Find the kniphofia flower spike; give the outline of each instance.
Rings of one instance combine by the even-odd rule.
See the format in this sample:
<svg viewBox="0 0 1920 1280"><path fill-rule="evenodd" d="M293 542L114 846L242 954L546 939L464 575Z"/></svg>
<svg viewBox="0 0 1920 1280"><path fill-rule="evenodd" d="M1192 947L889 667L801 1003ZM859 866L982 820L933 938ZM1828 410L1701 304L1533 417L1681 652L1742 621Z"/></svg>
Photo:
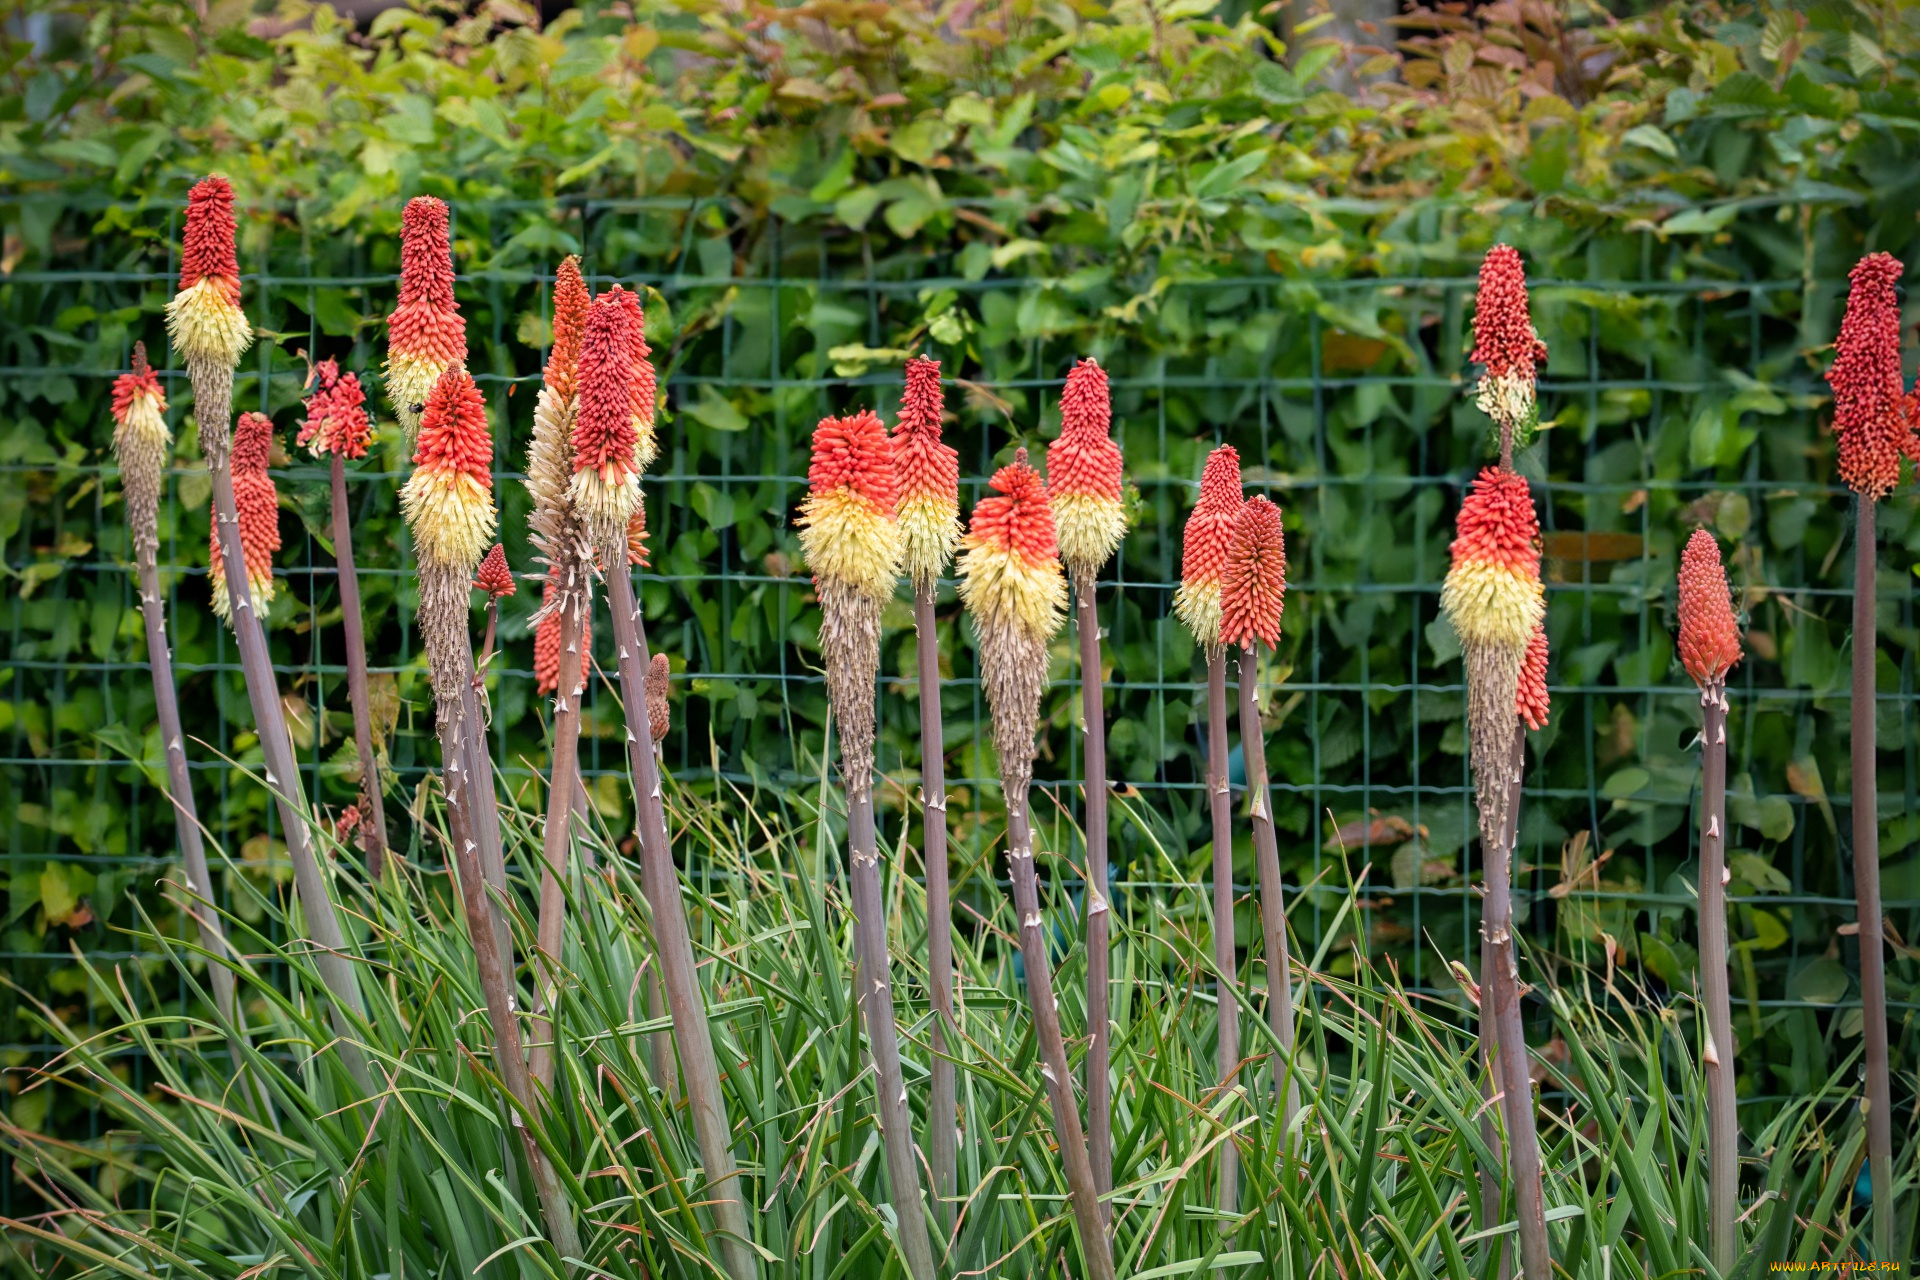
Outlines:
<svg viewBox="0 0 1920 1280"><path fill-rule="evenodd" d="M1096 360L1081 359L1069 373L1061 400L1062 428L1059 437L1047 448L1048 486L1061 558L1076 581L1093 578L1116 551L1127 530L1123 498L1123 459L1119 445L1110 437L1111 411L1107 376Z"/></svg>
<svg viewBox="0 0 1920 1280"><path fill-rule="evenodd" d="M943 399L939 361L916 357L908 360L898 420L892 439L897 501L896 508L902 543L902 568L917 590L924 590L948 570L960 538L957 451L942 442Z"/></svg>
<svg viewBox="0 0 1920 1280"><path fill-rule="evenodd" d="M276 488L267 470L274 424L265 415L252 412L242 414L233 433L231 469L240 536L251 600L255 610L263 613L274 595L273 558L281 546ZM231 623L230 603L217 525L210 531L210 573L213 610L219 617Z"/></svg>
<svg viewBox="0 0 1920 1280"><path fill-rule="evenodd" d="M1211 451L1204 464L1198 501L1188 518L1184 531L1181 582L1173 598L1173 610L1203 647L1210 650L1221 646L1221 578L1236 519L1243 504L1238 451L1224 444Z"/></svg>

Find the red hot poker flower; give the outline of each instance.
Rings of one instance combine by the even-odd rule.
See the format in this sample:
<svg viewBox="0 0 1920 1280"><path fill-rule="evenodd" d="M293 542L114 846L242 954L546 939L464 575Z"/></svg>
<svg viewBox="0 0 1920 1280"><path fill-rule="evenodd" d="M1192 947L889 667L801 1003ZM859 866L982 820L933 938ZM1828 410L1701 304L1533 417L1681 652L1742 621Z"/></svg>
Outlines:
<svg viewBox="0 0 1920 1280"><path fill-rule="evenodd" d="M1184 622L1203 646L1220 645L1220 577L1239 510L1244 503L1237 450L1223 444L1209 453L1202 471L1198 501L1187 519L1183 536L1182 581L1172 601L1175 614Z"/></svg>
<svg viewBox="0 0 1920 1280"><path fill-rule="evenodd" d="M1092 575L1111 557L1125 534L1126 522L1122 500L1123 462L1120 446L1110 437L1111 413L1107 376L1096 360L1084 358L1070 371L1062 397L1062 432L1048 449L1048 482L1063 560L1079 575Z"/></svg>
<svg viewBox="0 0 1920 1280"><path fill-rule="evenodd" d="M965 549L959 564L959 593L968 610L989 628L1014 627L1031 642L1042 643L1059 630L1066 600L1066 585L1057 556L1057 541L1047 484L1029 464L1025 448L1017 450L1014 462L1000 469L989 482L994 493L976 503L963 544Z"/></svg>
<svg viewBox="0 0 1920 1280"><path fill-rule="evenodd" d="M1718 543L1705 528L1695 530L1683 551L1679 574L1680 655L1685 668L1701 687L1723 679L1742 656L1740 633Z"/></svg>
<svg viewBox="0 0 1920 1280"><path fill-rule="evenodd" d="M507 562L503 544L496 543L481 561L473 586L484 591L495 600L516 594L517 587Z"/></svg>
<svg viewBox="0 0 1920 1280"><path fill-rule="evenodd" d="M137 408L143 418L149 411L164 415L166 408L164 392L157 373L147 362L143 343L135 343L132 372L117 376L112 387L111 414L117 425L126 426Z"/></svg>
<svg viewBox="0 0 1920 1280"><path fill-rule="evenodd" d="M897 493L892 442L882 421L869 409L844 417L823 419L813 432L808 492L799 521L803 554L817 581L836 581L876 601L892 594L903 548L896 516Z"/></svg>
<svg viewBox="0 0 1920 1280"><path fill-rule="evenodd" d="M1897 289L1903 270L1901 262L1888 253L1874 253L1861 260L1850 273L1851 286L1845 315L1836 343L1836 358L1826 376L1834 392L1839 471L1853 491L1872 502L1884 497L1899 481L1901 455L1920 461L1920 440L1915 437L1915 400L1906 390L1901 370L1900 319Z"/></svg>
<svg viewBox="0 0 1920 1280"><path fill-rule="evenodd" d="M1550 714L1550 698L1547 682L1549 647L1543 621L1536 624L1521 665L1517 690L1516 711L1530 730L1539 731L1547 726Z"/></svg>
<svg viewBox="0 0 1920 1280"><path fill-rule="evenodd" d="M625 527L638 496L637 435L633 410L633 367L639 336L634 330L629 293L617 284L595 298L588 310L581 346L577 405L572 441L574 460L573 496L577 509L600 532L595 540L604 540Z"/></svg>
<svg viewBox="0 0 1920 1280"><path fill-rule="evenodd" d="M193 367L232 369L252 340L252 330L241 307L232 189L225 179L214 175L197 184L190 194L183 239L180 289L166 307L167 327L177 353ZM218 434L225 435L224 422Z"/></svg>
<svg viewBox="0 0 1920 1280"><path fill-rule="evenodd" d="M232 436L231 469L242 552L252 604L256 610L263 610L274 595L273 558L281 546L276 488L267 470L274 424L264 414L250 412L241 414ZM213 610L219 617L230 620L230 603L216 522L210 530L210 572Z"/></svg>
<svg viewBox="0 0 1920 1280"><path fill-rule="evenodd" d="M371 424L364 408L365 394L354 373L341 374L335 361L328 358L315 366L315 391L306 401L307 414L295 444L308 447L317 457L335 453L347 459L357 459L365 456L371 436Z"/></svg>
<svg viewBox="0 0 1920 1280"><path fill-rule="evenodd" d="M497 525L491 492L492 441L481 394L470 376L460 369L450 369L436 382L425 403L414 460L416 468L401 491L402 512L413 531L421 561L462 567L470 573L492 541Z"/></svg>
<svg viewBox="0 0 1920 1280"><path fill-rule="evenodd" d="M919 591L928 587L946 570L959 540L957 451L942 442L943 396L938 361L913 357L907 361L904 392L892 441L897 493L897 511L902 541L902 566Z"/></svg>
<svg viewBox="0 0 1920 1280"><path fill-rule="evenodd" d="M1221 574L1221 643L1251 648L1258 642L1272 650L1279 641L1286 583L1286 559L1281 509L1263 496L1244 503L1235 519L1232 536Z"/></svg>
<svg viewBox="0 0 1920 1280"><path fill-rule="evenodd" d="M401 273L398 305L389 318L389 338L386 374L389 397L410 431L416 427L413 418L442 373L465 362L467 352L464 323L455 300L448 208L441 200L424 196L409 200L403 215Z"/></svg>

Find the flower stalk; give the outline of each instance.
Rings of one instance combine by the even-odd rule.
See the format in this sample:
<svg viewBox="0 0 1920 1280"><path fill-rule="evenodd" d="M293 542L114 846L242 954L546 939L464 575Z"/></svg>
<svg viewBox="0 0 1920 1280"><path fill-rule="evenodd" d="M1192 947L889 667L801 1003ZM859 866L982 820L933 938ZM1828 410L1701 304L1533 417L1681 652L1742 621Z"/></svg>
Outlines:
<svg viewBox="0 0 1920 1280"><path fill-rule="evenodd" d="M913 589L922 770L923 861L926 875L929 993L932 1012L928 1107L929 1157L934 1217L944 1235L953 1228L953 1202L957 1194L958 1112L953 1036L957 1036L954 1006L950 873L948 862L943 718L940 695L940 657L935 610L939 579L949 570L959 540L957 452L941 440L944 408L938 361L915 357L907 362L904 390L892 445L896 487L896 517L901 539L901 566Z"/></svg>
<svg viewBox="0 0 1920 1280"><path fill-rule="evenodd" d="M1040 1051L1041 1070L1054 1119L1055 1139L1063 1160L1087 1275L1094 1280L1113 1280L1114 1268L1096 1183L1077 1106L1052 981L1047 935L1041 910L1028 805L1040 700L1047 678L1048 644L1062 625L1067 588L1061 568L1047 487L1022 450L990 480L994 493L976 505L959 560L960 594L974 622L1007 816L1009 866L1029 1003Z"/></svg>
<svg viewBox="0 0 1920 1280"><path fill-rule="evenodd" d="M869 410L845 418L823 418L813 434L808 493L798 522L805 561L812 570L823 616L820 638L830 702L840 742L840 769L848 816L849 881L855 918L857 1002L864 1014L876 1079L877 1109L901 1251L913 1280L933 1280L934 1266L912 1137L911 1110L898 1048L872 792L875 710L881 612L894 590L902 556L892 442L879 418Z"/></svg>
<svg viewBox="0 0 1920 1280"><path fill-rule="evenodd" d="M377 883L383 876L387 846L382 787L372 727L368 669L360 591L352 540L352 525L345 480L345 461L365 457L372 427L364 408L365 395L355 373L340 374L336 362L327 359L314 367L315 393L306 401L307 419L295 442L330 460L331 523L339 586L350 702L361 775L360 797L356 807L358 840L366 855L369 877Z"/></svg>
<svg viewBox="0 0 1920 1280"><path fill-rule="evenodd" d="M1226 686L1226 653L1222 638L1222 577L1237 518L1244 503L1237 450L1223 444L1212 451L1204 464L1199 497L1184 529L1181 585L1176 590L1172 607L1203 649L1207 665L1208 746L1206 783L1212 831L1212 894L1215 966L1219 983L1216 1064L1221 1091L1236 1089L1240 1054L1232 842L1232 806L1228 767L1230 749ZM1238 1150L1230 1141L1219 1146L1218 1203L1223 1214L1238 1214Z"/></svg>
<svg viewBox="0 0 1920 1280"><path fill-rule="evenodd" d="M1828 380L1833 390L1839 471L1856 496L1851 723L1851 782L1852 862L1857 908L1866 1085L1864 1105L1872 1196L1874 1258L1892 1258L1894 1215L1891 1106L1885 978L1885 926L1881 900L1877 800L1877 726L1876 717L1877 607L1876 504L1898 484L1902 456L1920 462L1915 396L1905 388L1901 362L1898 287L1905 268L1887 252L1865 256L1850 272L1850 292Z"/></svg>
<svg viewBox="0 0 1920 1280"><path fill-rule="evenodd" d="M211 479L215 535L222 565L248 565L232 466L233 435L230 426L234 369L253 336L241 306L232 189L224 177L210 176L192 189L186 217L179 291L167 307L167 325L173 346L186 362L193 389L199 442ZM362 1089L371 1089L371 1078L357 1043L357 1026L366 1016L353 965L312 840L312 815L306 802L271 659L245 571L226 574L224 596L262 749L267 784L275 797L307 933L316 947L315 964L330 994L341 1062Z"/></svg>
<svg viewBox="0 0 1920 1280"><path fill-rule="evenodd" d="M165 624L165 603L157 568L157 513L173 439L165 420L167 405L160 381L148 363L144 343L134 343L131 371L115 379L112 396L113 448L120 468L143 617L169 792L186 880L187 908L196 923L202 947L210 954L208 971L217 1010L237 1038L234 976L225 963L229 949L218 914L212 907L213 889L191 782ZM236 1038L232 1049L234 1070L242 1070L244 1055Z"/></svg>
<svg viewBox="0 0 1920 1280"><path fill-rule="evenodd" d="M414 470L401 493L401 507L416 544L420 598L419 619L435 697L435 718L443 756L442 775L460 894L493 1039L494 1063L518 1113L538 1114L514 1008L513 953L502 900L486 872L489 840L498 859L498 827L482 820L494 807L492 771L476 748L478 711L468 621L473 577L497 523L491 491L491 436L480 391L464 370L448 369L428 394L420 419ZM580 1245L570 1206L551 1161L519 1114L514 1122L553 1246L564 1257L579 1257Z"/></svg>
<svg viewBox="0 0 1920 1280"><path fill-rule="evenodd" d="M1081 674L1085 772L1086 913L1087 949L1086 999L1089 1040L1086 1062L1089 1155L1097 1188L1103 1197L1112 1190L1112 1110L1110 981L1111 905L1108 900L1108 795L1103 676L1096 594L1098 574L1117 550L1126 532L1121 448L1111 438L1111 404L1107 375L1095 359L1078 361L1068 376L1061 400L1062 430L1048 450L1049 495L1061 554L1072 587ZM1102 1215L1111 1222L1111 1205L1102 1198Z"/></svg>
<svg viewBox="0 0 1920 1280"><path fill-rule="evenodd" d="M1740 635L1718 544L1706 529L1697 529L1684 550L1679 575L1680 655L1700 690L1702 730L1699 878L1700 989L1707 1031L1702 1057L1708 1091L1708 1217L1710 1256L1722 1275L1732 1272L1737 1253L1738 1145L1735 1052L1731 1017L1726 906L1727 673L1741 658Z"/></svg>
<svg viewBox="0 0 1920 1280"><path fill-rule="evenodd" d="M1280 509L1265 497L1257 497L1240 508L1222 574L1222 642L1239 647L1238 713L1260 890L1261 916L1269 985L1268 1024L1283 1052L1272 1057L1274 1093L1282 1100L1282 1130L1290 1130L1299 1111L1299 1088L1292 1064L1295 1032L1286 913L1267 769L1264 728L1256 698L1259 647L1274 649L1279 641L1286 583L1284 531Z"/></svg>
<svg viewBox="0 0 1920 1280"><path fill-rule="evenodd" d="M530 1072L542 1090L551 1092L554 1076L553 1024L548 1016L556 999L565 933L565 889L573 822L585 820L578 750L586 652L590 651L591 546L573 511L569 490L573 469L570 437L575 413L579 350L590 298L576 256L568 256L558 267L553 298L552 341L535 410L526 481L533 503L528 523L535 554L547 565L541 607L536 615L535 664L537 693L554 696L551 758L542 846L543 869L538 904L535 1003Z"/></svg>
<svg viewBox="0 0 1920 1280"><path fill-rule="evenodd" d="M690 1109L707 1181L703 1194L711 1205L725 1263L733 1280L753 1280L756 1268L711 1033L696 970L681 888L666 825L660 776L652 745L645 686L650 657L627 558L627 529L641 497L636 362L644 359L637 301L617 284L594 299L587 309L580 346L578 402L570 439L574 470L569 486L575 513L604 566L626 725L626 745L637 804L643 890L651 909L656 948Z"/></svg>

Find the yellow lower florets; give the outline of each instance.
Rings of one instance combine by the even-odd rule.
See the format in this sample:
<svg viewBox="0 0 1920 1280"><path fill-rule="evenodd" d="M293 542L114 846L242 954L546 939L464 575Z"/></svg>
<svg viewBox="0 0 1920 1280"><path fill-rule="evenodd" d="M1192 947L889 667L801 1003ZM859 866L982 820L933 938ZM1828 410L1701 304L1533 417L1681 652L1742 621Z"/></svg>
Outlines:
<svg viewBox="0 0 1920 1280"><path fill-rule="evenodd" d="M918 589L938 579L951 563L962 534L956 503L930 498L903 499L896 508L902 543L901 568Z"/></svg>
<svg viewBox="0 0 1920 1280"><path fill-rule="evenodd" d="M496 537L497 517L490 491L465 472L421 469L415 471L400 493L402 513L412 530L419 560L464 568L470 574Z"/></svg>
<svg viewBox="0 0 1920 1280"><path fill-rule="evenodd" d="M1545 610L1543 587L1538 580L1485 561L1468 561L1455 565L1445 577L1440 604L1463 644L1490 644L1524 653Z"/></svg>
<svg viewBox="0 0 1920 1280"><path fill-rule="evenodd" d="M1071 568L1082 568L1095 572L1113 556L1127 532L1124 504L1111 498L1079 493L1053 493L1051 505L1061 559Z"/></svg>
<svg viewBox="0 0 1920 1280"><path fill-rule="evenodd" d="M208 277L176 294L166 308L167 329L175 351L184 359L201 361L233 368L252 341L252 329L243 309L227 297L227 283L215 277Z"/></svg>
<svg viewBox="0 0 1920 1280"><path fill-rule="evenodd" d="M432 357L390 351L384 366L384 382L389 401L393 404L402 423L409 433L418 430L419 411L425 404L435 384L451 365Z"/></svg>
<svg viewBox="0 0 1920 1280"><path fill-rule="evenodd" d="M604 470L589 468L575 471L568 490L576 512L590 531L596 545L612 540L616 536L622 536L641 500L638 472L609 467Z"/></svg>
<svg viewBox="0 0 1920 1280"><path fill-rule="evenodd" d="M1011 620L1030 636L1040 640L1050 640L1063 625L1067 600L1067 585L1058 560L1050 558L1036 564L1012 550L987 543L970 546L961 556L957 567L960 599L978 618L996 621Z"/></svg>
<svg viewBox="0 0 1920 1280"><path fill-rule="evenodd" d="M805 563L816 579L837 581L874 600L891 596L901 568L902 534L897 522L871 500L844 487L824 494L809 494L802 504L799 532Z"/></svg>

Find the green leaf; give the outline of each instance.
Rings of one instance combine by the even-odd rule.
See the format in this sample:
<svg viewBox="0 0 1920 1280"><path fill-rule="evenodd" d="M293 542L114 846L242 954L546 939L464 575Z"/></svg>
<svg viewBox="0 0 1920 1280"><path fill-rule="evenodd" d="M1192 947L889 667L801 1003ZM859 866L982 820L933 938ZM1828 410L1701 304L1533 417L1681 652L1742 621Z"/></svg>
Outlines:
<svg viewBox="0 0 1920 1280"><path fill-rule="evenodd" d="M729 433L744 431L750 425L747 417L743 414L711 384L701 386L700 398L686 409L687 414L712 430Z"/></svg>
<svg viewBox="0 0 1920 1280"><path fill-rule="evenodd" d="M1656 125L1641 125L1627 131L1621 138L1621 144L1640 147L1652 151L1668 160L1678 160L1678 150L1671 138Z"/></svg>

